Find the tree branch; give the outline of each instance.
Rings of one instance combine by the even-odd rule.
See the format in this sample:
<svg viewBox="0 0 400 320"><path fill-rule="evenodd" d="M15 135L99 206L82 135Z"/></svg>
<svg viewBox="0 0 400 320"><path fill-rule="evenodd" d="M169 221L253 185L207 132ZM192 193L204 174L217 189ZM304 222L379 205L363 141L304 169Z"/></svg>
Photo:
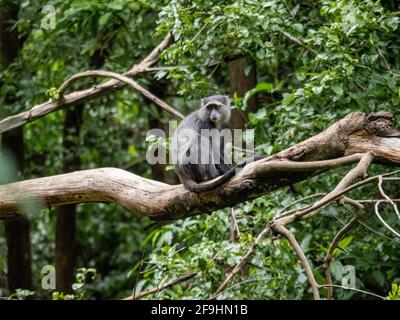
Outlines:
<svg viewBox="0 0 400 320"><path fill-rule="evenodd" d="M135 81L127 77L114 72L99 70L92 70L90 71L83 72L74 75L65 81L60 88L59 92L60 96L63 96L65 91L71 84L79 79L87 77L107 77L116 79L131 86L134 89L138 91L147 98L154 103L158 105L165 110L181 119L185 118L181 113L160 99L144 88Z"/></svg>
<svg viewBox="0 0 400 320"><path fill-rule="evenodd" d="M312 269L304 253L293 234L287 229L282 225L276 224L272 226L275 231L284 236L289 242L298 256L300 261L302 265L305 270L307 277L312 289L314 300L320 300L319 288L318 284L315 279Z"/></svg>
<svg viewBox="0 0 400 320"><path fill-rule="evenodd" d="M326 284L332 285L332 280L330 268L330 265L333 258L333 254L334 250L338 247L340 241L346 233L349 230L357 223L359 219L361 214L364 210L364 206L356 201L346 197L342 201L347 202L356 207L357 211L355 216L346 224L340 229L333 239L329 247L326 255L324 261L323 267L325 271ZM333 297L333 286L328 286L328 298L330 301Z"/></svg>
<svg viewBox="0 0 400 320"><path fill-rule="evenodd" d="M196 276L197 272L194 272L180 277L170 282L163 285L152 288L141 292L135 295L132 295L122 300L136 300L148 295L161 291L174 285L185 281L190 279Z"/></svg>
<svg viewBox="0 0 400 320"><path fill-rule="evenodd" d="M49 101L33 107L29 110L6 118L0 121L0 134L25 124L42 117L52 112L68 106L75 105L104 95L112 90L119 89L125 86L125 83L113 79L99 85L93 85L91 88L79 91L72 92L61 99L56 101ZM122 75L127 77L132 77L148 71L147 69L155 63L159 54L174 40L172 36L169 32L159 45L141 62L137 65L135 65L127 72Z"/></svg>
<svg viewBox="0 0 400 320"><path fill-rule="evenodd" d="M396 137L382 137L377 134L368 133L366 129L374 121L382 122L382 117L368 117L363 113L352 113L323 132L288 149L266 158L248 164L229 181L221 187L211 191L198 194L189 192L181 185L173 186L142 178L126 171L114 168L104 168L74 172L66 174L23 181L0 186L0 218L9 218L20 212L20 205L32 202L41 202L42 206L55 206L71 203L94 202L115 202L136 213L147 216L155 220L168 221L204 213L209 213L218 209L233 206L285 186L293 184L330 169L359 161L363 156L360 152L374 151L375 161L395 165L400 165L400 139ZM359 185L355 184L336 194L338 197ZM364 184L374 181L373 177L358 183ZM364 137L360 140L355 139L354 135ZM386 123L385 128L390 124L393 128L393 123ZM364 159L371 158L364 155Z"/></svg>
<svg viewBox="0 0 400 320"><path fill-rule="evenodd" d="M225 290L225 289L232 280L236 275L237 273L241 271L244 266L249 262L252 257L255 250L268 233L270 229L268 225L260 232L256 239L241 260L229 274L214 293L211 298L212 299L216 299L219 294Z"/></svg>
<svg viewBox="0 0 400 320"><path fill-rule="evenodd" d="M374 293L369 292L367 291L354 288L338 285L327 284L325 285L319 285L319 288L331 287L334 288L339 288L347 290L350 290L362 293L376 297L381 299L385 299L385 297L383 296L378 295Z"/></svg>
<svg viewBox="0 0 400 320"><path fill-rule="evenodd" d="M373 155L369 151L361 157L359 164L346 175L333 190L320 200L302 210L299 210L288 216L282 216L276 219L282 225L290 223L296 220L304 218L316 213L318 209L320 209L340 196L344 190L346 190L355 179L365 176L367 169L374 159Z"/></svg>

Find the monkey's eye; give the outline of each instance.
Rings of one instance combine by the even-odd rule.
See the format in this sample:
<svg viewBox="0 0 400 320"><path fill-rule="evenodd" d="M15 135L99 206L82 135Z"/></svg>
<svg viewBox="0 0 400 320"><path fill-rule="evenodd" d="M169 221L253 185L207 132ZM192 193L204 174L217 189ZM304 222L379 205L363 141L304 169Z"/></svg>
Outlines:
<svg viewBox="0 0 400 320"><path fill-rule="evenodd" d="M215 105L208 104L210 105L207 106L207 109L208 111L212 111L215 107Z"/></svg>

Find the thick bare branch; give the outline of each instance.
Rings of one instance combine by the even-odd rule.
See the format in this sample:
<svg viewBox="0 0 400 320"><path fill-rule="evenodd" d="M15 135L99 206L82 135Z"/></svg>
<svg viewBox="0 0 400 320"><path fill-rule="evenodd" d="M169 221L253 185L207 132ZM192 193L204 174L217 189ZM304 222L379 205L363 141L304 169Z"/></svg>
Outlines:
<svg viewBox="0 0 400 320"><path fill-rule="evenodd" d="M95 169L36 179L0 186L0 218L10 217L19 212L20 204L33 201L41 202L43 206L55 206L71 203L94 202L115 202L134 212L148 216L155 220L169 221L203 213L209 213L218 209L233 206L244 201L252 199L281 187L287 186L329 169L359 161L364 156L358 152L367 152L361 143L357 145L353 135L371 124L364 113L354 113L342 119L320 134L272 156L249 164L242 169L227 183L212 191L198 194L189 192L181 185L173 186L145 179L120 169L110 168ZM400 142L398 137L385 138L385 146L381 147L381 137L370 133L370 140L367 144L369 150L374 143L374 150L379 156L375 156L376 160L396 165L400 164ZM356 183L336 195L339 196L358 186ZM372 177L358 183L371 183ZM349 148L357 153L350 154ZM373 121L382 121L378 118ZM363 159L370 158L365 155ZM388 149L389 144L393 147Z"/></svg>

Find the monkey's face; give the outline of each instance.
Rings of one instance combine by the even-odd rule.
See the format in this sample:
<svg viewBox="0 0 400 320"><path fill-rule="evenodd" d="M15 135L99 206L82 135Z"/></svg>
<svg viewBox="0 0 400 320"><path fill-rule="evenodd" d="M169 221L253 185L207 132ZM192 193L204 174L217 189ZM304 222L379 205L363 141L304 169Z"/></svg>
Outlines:
<svg viewBox="0 0 400 320"><path fill-rule="evenodd" d="M212 106L208 106L209 112L209 117L210 121L217 125L224 122L224 117L219 109L221 109L217 106L213 106L211 105Z"/></svg>
<svg viewBox="0 0 400 320"><path fill-rule="evenodd" d="M213 96L202 99L202 107L199 111L200 118L204 121L209 121L215 124L216 127L219 127L219 125L228 123L230 116L230 102L229 97L225 96Z"/></svg>

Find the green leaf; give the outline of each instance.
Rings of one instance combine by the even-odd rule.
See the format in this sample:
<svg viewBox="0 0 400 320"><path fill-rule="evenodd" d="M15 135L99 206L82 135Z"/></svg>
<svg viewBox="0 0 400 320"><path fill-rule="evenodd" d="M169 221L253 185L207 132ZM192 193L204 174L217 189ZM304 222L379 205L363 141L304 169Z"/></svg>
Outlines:
<svg viewBox="0 0 400 320"><path fill-rule="evenodd" d="M108 21L112 14L111 12L108 12L104 14L99 18L99 27L102 28L106 25Z"/></svg>
<svg viewBox="0 0 400 320"><path fill-rule="evenodd" d="M331 86L332 89L338 96L342 96L343 94L343 85L342 83L338 83Z"/></svg>
<svg viewBox="0 0 400 320"><path fill-rule="evenodd" d="M339 242L339 247L344 249L352 242L353 236L349 236L343 239Z"/></svg>
<svg viewBox="0 0 400 320"><path fill-rule="evenodd" d="M242 110L246 110L247 108L249 99L253 96L259 92L265 91L270 93L274 92L275 89L273 84L272 83L268 83L264 82L262 83L258 83L255 88L250 90L246 93L244 97L243 102Z"/></svg>
<svg viewBox="0 0 400 320"><path fill-rule="evenodd" d="M206 270L207 268L207 261L203 258L199 258L198 263L199 268L202 270Z"/></svg>
<svg viewBox="0 0 400 320"><path fill-rule="evenodd" d="M312 234L310 233L308 233L303 239L301 243L301 248L306 252L309 248L310 242L312 238Z"/></svg>
<svg viewBox="0 0 400 320"><path fill-rule="evenodd" d="M385 278L382 272L378 270L374 270L372 273L373 278L375 279L380 286L384 286L385 282Z"/></svg>
<svg viewBox="0 0 400 320"><path fill-rule="evenodd" d="M322 92L323 88L322 86L314 86L316 87L312 87L312 90L314 94L320 94Z"/></svg>

